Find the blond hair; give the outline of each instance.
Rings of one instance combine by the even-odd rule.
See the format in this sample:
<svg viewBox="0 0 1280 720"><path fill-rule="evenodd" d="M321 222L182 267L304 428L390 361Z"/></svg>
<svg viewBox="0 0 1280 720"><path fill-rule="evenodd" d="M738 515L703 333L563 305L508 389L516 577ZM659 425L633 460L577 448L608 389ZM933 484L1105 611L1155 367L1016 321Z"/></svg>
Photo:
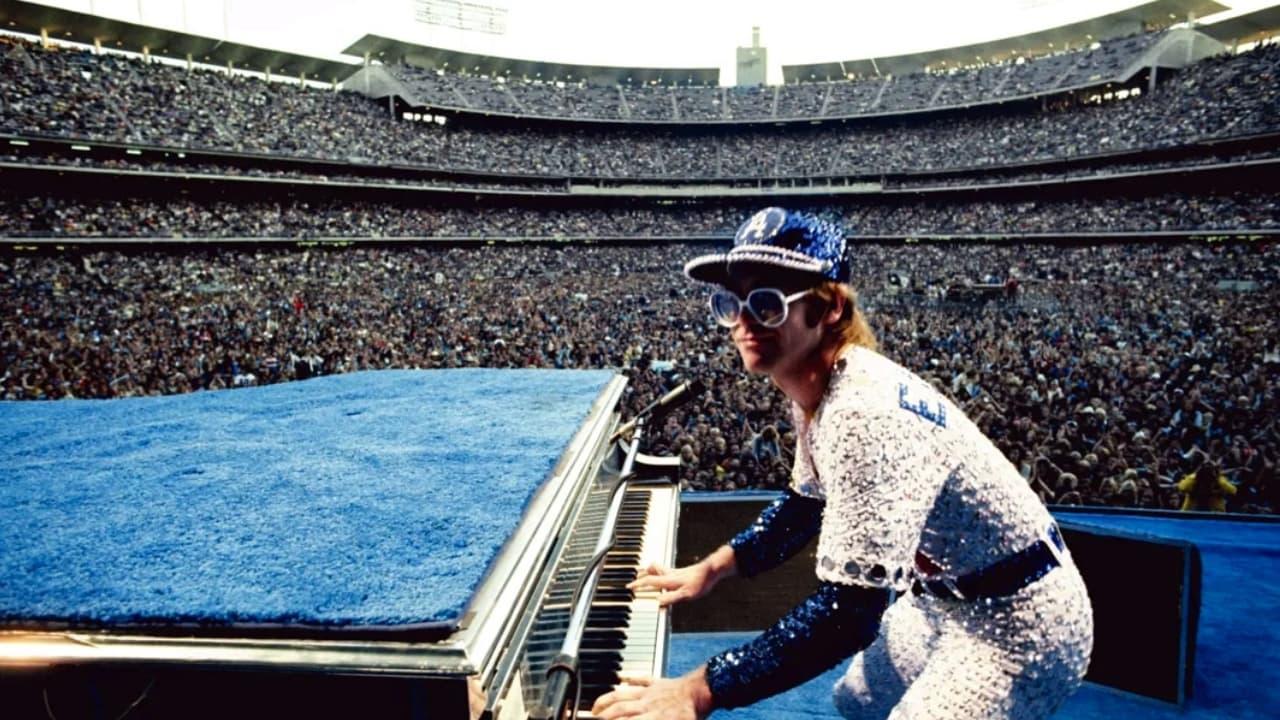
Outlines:
<svg viewBox="0 0 1280 720"><path fill-rule="evenodd" d="M859 306L856 290L850 284L831 281L826 281L813 288L813 295L829 305L834 303L836 296L845 298L845 305L840 318L828 332L828 340L836 344L839 351L852 344L876 351L878 344L875 335Z"/></svg>

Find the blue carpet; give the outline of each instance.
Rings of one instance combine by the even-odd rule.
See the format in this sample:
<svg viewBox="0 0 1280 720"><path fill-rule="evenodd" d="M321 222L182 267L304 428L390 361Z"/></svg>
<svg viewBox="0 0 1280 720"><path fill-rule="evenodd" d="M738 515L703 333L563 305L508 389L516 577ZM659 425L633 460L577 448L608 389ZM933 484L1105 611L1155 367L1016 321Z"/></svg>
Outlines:
<svg viewBox="0 0 1280 720"><path fill-rule="evenodd" d="M1199 547L1203 566L1202 604L1192 696L1184 709L1088 683L1067 702L1055 717L1061 720L1206 720L1222 718L1237 720L1273 720L1280 715L1280 635L1275 616L1280 607L1280 580L1275 573L1280 555L1280 524L1071 512L1057 515L1062 521L1190 541ZM725 714L743 720L800 717L839 717L830 700L831 689L848 662L804 685L758 705ZM700 633L673 635L669 674L677 675L697 666L714 653L752 638L752 633Z"/></svg>
<svg viewBox="0 0 1280 720"><path fill-rule="evenodd" d="M0 615L0 625L21 626L43 623L103 626L142 624L383 626L448 623L459 618L492 560L512 532L532 495L553 467L612 374L607 371L443 370L365 372L262 387L153 398L0 403Z"/></svg>

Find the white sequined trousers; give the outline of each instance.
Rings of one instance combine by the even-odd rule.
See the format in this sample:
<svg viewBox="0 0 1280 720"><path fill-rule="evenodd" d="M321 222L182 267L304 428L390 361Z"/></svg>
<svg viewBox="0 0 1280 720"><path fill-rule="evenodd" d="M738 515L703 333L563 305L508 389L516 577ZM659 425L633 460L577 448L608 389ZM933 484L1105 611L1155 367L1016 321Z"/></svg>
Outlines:
<svg viewBox="0 0 1280 720"><path fill-rule="evenodd" d="M845 675L834 687L834 703L844 717L861 720L971 720L988 719L1033 720L1049 717L1077 689L1086 670L1093 642L1093 623L1090 603L1076 567L1069 562L1009 597L965 602L906 592L886 611L876 642L854 657Z"/></svg>

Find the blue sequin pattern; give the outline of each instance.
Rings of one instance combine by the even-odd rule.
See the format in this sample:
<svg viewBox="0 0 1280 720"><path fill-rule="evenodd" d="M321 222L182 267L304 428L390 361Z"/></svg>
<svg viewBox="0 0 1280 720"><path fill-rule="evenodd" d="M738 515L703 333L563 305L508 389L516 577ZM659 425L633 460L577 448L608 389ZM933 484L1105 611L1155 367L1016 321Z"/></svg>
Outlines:
<svg viewBox="0 0 1280 720"><path fill-rule="evenodd" d="M770 207L759 211L740 226L735 235L734 243L735 247L758 245L777 247L797 252L823 263L822 275L830 280L849 283L851 273L849 261L845 254L845 233L838 224L807 213L790 211L777 207Z"/></svg>
<svg viewBox="0 0 1280 720"><path fill-rule="evenodd" d="M706 677L716 708L728 708L744 706L794 687L820 674L871 643L877 634L881 617L889 604L890 594L885 590L821 582L817 591L751 642L712 657L706 664Z"/></svg>
<svg viewBox="0 0 1280 720"><path fill-rule="evenodd" d="M779 565L799 551L818 533L821 527L823 505L822 501L788 492L784 497L776 500L763 510L755 522L732 539L729 544L734 550L737 573L744 577L752 577Z"/></svg>

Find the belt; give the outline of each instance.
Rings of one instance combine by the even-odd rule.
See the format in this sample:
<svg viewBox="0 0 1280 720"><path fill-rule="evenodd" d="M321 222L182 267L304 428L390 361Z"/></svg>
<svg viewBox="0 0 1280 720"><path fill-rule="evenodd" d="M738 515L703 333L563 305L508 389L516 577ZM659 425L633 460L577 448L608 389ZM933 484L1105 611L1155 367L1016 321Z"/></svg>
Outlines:
<svg viewBox="0 0 1280 720"><path fill-rule="evenodd" d="M943 599L961 601L1009 596L1039 579L1061 564L1059 557L1066 549L1059 528L1053 523L1046 532L1047 539L1040 539L1035 543L984 568L956 578L918 578L913 584L912 590L916 595L927 594Z"/></svg>

